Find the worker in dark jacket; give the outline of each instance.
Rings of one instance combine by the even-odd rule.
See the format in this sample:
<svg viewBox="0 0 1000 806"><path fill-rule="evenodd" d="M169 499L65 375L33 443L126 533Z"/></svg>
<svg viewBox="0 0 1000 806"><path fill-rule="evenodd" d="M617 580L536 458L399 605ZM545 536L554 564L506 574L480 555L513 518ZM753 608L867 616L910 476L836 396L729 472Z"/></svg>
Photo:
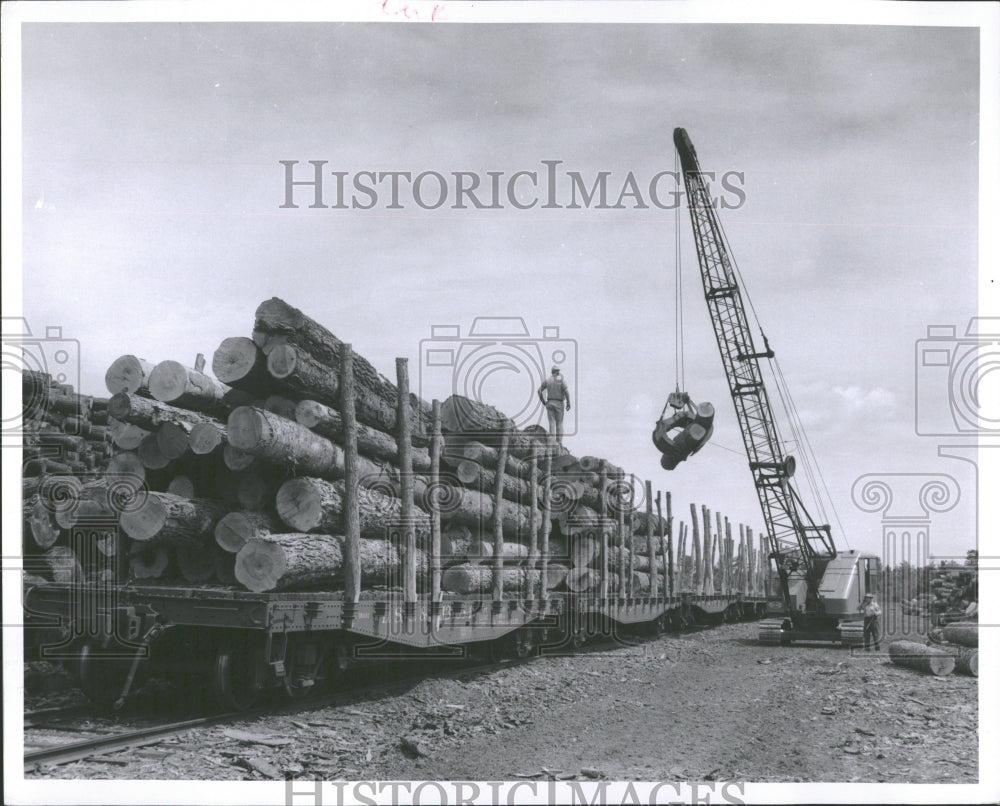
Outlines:
<svg viewBox="0 0 1000 806"><path fill-rule="evenodd" d="M879 651L880 645L880 629L879 618L882 612L880 607L871 593L866 593L859 609L864 615L863 637L864 635L864 647L865 651L870 651L873 643L875 651Z"/></svg>
<svg viewBox="0 0 1000 806"><path fill-rule="evenodd" d="M550 438L555 440L560 446L562 445L564 412L571 410L571 403L568 388L565 381L562 377L559 368L554 366L551 371L551 375L542 384L538 390L538 396L546 409L549 426L548 430Z"/></svg>

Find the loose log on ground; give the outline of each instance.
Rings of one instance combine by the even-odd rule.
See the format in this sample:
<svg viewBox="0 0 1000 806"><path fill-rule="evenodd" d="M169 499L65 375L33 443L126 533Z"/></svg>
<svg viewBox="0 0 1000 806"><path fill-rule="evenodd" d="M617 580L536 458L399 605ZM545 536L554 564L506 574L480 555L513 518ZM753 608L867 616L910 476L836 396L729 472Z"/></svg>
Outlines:
<svg viewBox="0 0 1000 806"><path fill-rule="evenodd" d="M955 661L955 672L975 677L978 677L978 649L963 646L958 648Z"/></svg>
<svg viewBox="0 0 1000 806"><path fill-rule="evenodd" d="M342 586L344 537L336 535L293 533L252 538L236 555L235 574L240 584L255 592L300 589L319 586L329 588ZM359 553L362 583L366 585L398 586L402 580L402 569L398 550L389 541L361 539ZM417 549L416 558L418 580L426 574L427 556Z"/></svg>
<svg viewBox="0 0 1000 806"><path fill-rule="evenodd" d="M299 477L285 482L277 492L276 506L279 517L292 529L302 532L316 531L336 533L340 531L345 491L344 482L340 480L333 482L311 477ZM372 538L387 537L390 531L401 529L402 503L400 499L377 490L361 486L358 491L360 526L362 536ZM430 517L424 510L415 507L414 517L418 544L425 545L430 533Z"/></svg>
<svg viewBox="0 0 1000 806"><path fill-rule="evenodd" d="M153 363L132 355L123 355L115 360L106 372L105 379L106 386L109 392L114 395L120 392L135 393L140 391L148 393L148 383L149 377L154 367Z"/></svg>
<svg viewBox="0 0 1000 806"><path fill-rule="evenodd" d="M296 404L295 421L318 434L338 443L343 443L343 422L339 411L318 401L304 400ZM396 440L392 435L358 422L357 429L358 450L360 454L376 460L398 462L398 453ZM430 468L430 457L428 449L414 445L412 454L414 471L428 472Z"/></svg>
<svg viewBox="0 0 1000 806"><path fill-rule="evenodd" d="M444 571L442 575L442 590L460 594L489 593L493 590L494 569L487 565L475 565L468 564L455 566ZM534 569L514 568L504 568L501 573L503 581L503 590L508 593L527 591L529 585L538 586L540 579L540 572Z"/></svg>
<svg viewBox="0 0 1000 806"><path fill-rule="evenodd" d="M944 626L943 631L943 636L946 641L950 643L973 648L978 647L978 622L954 622Z"/></svg>
<svg viewBox="0 0 1000 806"><path fill-rule="evenodd" d="M894 663L938 676L950 674L955 669L955 658L946 651L911 641L900 640L892 642L889 646L890 658Z"/></svg>
<svg viewBox="0 0 1000 806"><path fill-rule="evenodd" d="M237 553L249 540L274 534L284 531L279 519L267 512L251 511L238 511L228 513L221 518L214 528L214 535L216 544L225 551L232 554Z"/></svg>
<svg viewBox="0 0 1000 806"><path fill-rule="evenodd" d="M189 544L203 544L207 542L216 524L226 512L225 505L217 501L205 499L186 499L166 493L149 492L137 506L122 513L120 523L123 530L128 536L140 542L157 538L158 542L166 545Z"/></svg>

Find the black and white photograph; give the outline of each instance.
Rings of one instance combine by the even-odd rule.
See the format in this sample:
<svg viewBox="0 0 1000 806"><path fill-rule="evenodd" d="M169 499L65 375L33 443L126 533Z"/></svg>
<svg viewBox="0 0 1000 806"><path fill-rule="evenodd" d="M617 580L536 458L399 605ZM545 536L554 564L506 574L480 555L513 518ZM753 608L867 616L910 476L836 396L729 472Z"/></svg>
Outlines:
<svg viewBox="0 0 1000 806"><path fill-rule="evenodd" d="M19 2L3 3L3 634L4 802L22 804L323 804L995 803L1000 797L996 734L999 542L996 491L1000 472L1000 9L993 3L454 2L450 0L361 0L343 3Z"/></svg>

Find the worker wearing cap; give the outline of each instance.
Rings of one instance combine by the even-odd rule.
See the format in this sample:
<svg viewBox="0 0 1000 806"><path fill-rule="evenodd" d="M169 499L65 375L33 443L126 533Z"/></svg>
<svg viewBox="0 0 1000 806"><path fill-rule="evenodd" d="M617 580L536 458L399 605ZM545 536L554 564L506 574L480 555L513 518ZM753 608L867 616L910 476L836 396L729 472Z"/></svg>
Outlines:
<svg viewBox="0 0 1000 806"><path fill-rule="evenodd" d="M870 650L873 643L875 651L879 651L879 637L880 633L879 624L879 617L881 614L881 609L871 593L866 593L859 609L864 614L864 627L863 631L865 652Z"/></svg>
<svg viewBox="0 0 1000 806"><path fill-rule="evenodd" d="M554 438L558 444L562 446L564 411L571 410L571 402L567 386L557 366L553 366L550 377L543 382L538 391L539 398L545 407L548 417L550 439Z"/></svg>

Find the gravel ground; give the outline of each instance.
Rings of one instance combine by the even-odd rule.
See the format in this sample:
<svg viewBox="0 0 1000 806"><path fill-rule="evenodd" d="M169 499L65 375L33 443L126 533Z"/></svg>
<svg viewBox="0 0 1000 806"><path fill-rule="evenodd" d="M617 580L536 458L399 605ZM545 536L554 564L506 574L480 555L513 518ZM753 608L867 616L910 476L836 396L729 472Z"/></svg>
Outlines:
<svg viewBox="0 0 1000 806"><path fill-rule="evenodd" d="M421 681L398 693L342 706L200 730L148 747L93 760L37 770L28 777L73 778L256 780L272 778L394 780L508 780L518 777L627 780L725 780L795 782L975 783L978 777L977 679L958 676L937 678L892 665L886 656L824 646L772 647L756 643L757 624L745 623L568 656L544 657L523 665L501 666L460 679L436 678ZM26 740L38 745L68 741L66 732L31 731ZM88 725L93 733L109 729L97 719Z"/></svg>

